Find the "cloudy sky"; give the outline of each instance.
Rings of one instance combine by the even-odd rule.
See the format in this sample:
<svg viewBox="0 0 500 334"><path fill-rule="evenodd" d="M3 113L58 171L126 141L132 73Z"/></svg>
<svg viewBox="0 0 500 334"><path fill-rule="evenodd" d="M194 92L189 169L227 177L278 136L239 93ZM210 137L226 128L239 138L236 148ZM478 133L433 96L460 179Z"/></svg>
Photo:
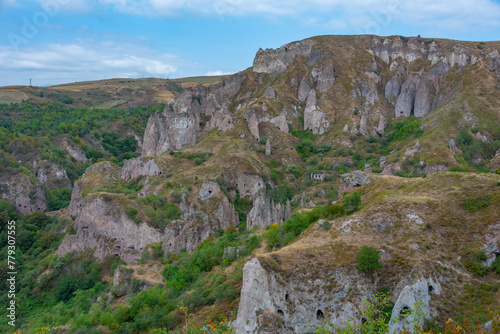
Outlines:
<svg viewBox="0 0 500 334"><path fill-rule="evenodd" d="M233 73L251 66L256 51L260 48L275 48L289 42L317 35L334 34L366 34L435 37L477 41L500 40L500 0L261 0L0 0L0 86L27 84L32 77L34 86L121 77L157 77L166 78Z"/></svg>

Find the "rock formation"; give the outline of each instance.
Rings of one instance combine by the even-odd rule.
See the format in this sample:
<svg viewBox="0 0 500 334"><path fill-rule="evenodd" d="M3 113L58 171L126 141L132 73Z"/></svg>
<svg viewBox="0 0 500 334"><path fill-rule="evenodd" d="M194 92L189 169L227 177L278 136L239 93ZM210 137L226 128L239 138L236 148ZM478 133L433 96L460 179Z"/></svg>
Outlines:
<svg viewBox="0 0 500 334"><path fill-rule="evenodd" d="M209 118L209 129L218 126L221 131L232 128L232 119L226 107L230 104L230 98L234 96L239 90L243 81L246 79L246 75L235 75L230 78L209 87L198 87L185 90L178 98L169 102L161 114L157 113L148 120L144 136L142 151L142 156L153 155L159 155L166 151L179 150L191 145L196 144L201 129L200 124L203 116Z"/></svg>
<svg viewBox="0 0 500 334"><path fill-rule="evenodd" d="M265 93L265 97L269 99L271 98L275 98L276 95L274 90L272 86L268 86L266 89Z"/></svg>
<svg viewBox="0 0 500 334"><path fill-rule="evenodd" d="M313 278L307 274L284 277L280 273L264 269L258 258L253 258L246 263L243 269L243 284L237 317L234 324L237 333L246 334L269 333L292 333L299 334L310 333L314 331L313 326L320 326L326 318L336 327L343 325L348 319L353 319L355 323L360 323L357 306L369 292L365 290L358 295L350 294L353 286L368 286L370 278L355 274L351 276L341 269L334 270L328 274L335 278L335 292L333 292L330 280L323 278ZM304 289L304 282L308 282L313 289Z"/></svg>
<svg viewBox="0 0 500 334"><path fill-rule="evenodd" d="M271 155L271 147L270 140L268 139L266 140L265 155L267 156Z"/></svg>
<svg viewBox="0 0 500 334"><path fill-rule="evenodd" d="M331 61L327 61L320 66L314 67L311 73L312 80L317 83L317 90L321 93L323 93L330 89L335 83L335 78L333 65Z"/></svg>
<svg viewBox="0 0 500 334"><path fill-rule="evenodd" d="M261 228L265 227L274 223L280 223L291 217L286 215L291 211L289 202L287 202L287 206L279 204L280 203L276 204L266 195L265 190L261 189L255 197L253 202L253 206L248 214L247 219L247 230L255 226Z"/></svg>
<svg viewBox="0 0 500 334"><path fill-rule="evenodd" d="M341 179L340 180L339 194L339 198L342 198L344 192L350 192L363 185L365 185L371 182L371 178L364 173L364 172L357 170L350 173L340 175Z"/></svg>
<svg viewBox="0 0 500 334"><path fill-rule="evenodd" d="M26 174L15 171L10 173L4 173L0 175L0 184L1 198L7 200L16 207L17 212L22 216L37 211L44 211L47 207L47 200L43 189L38 179L32 178Z"/></svg>
<svg viewBox="0 0 500 334"><path fill-rule="evenodd" d="M236 178L236 182L235 182L241 198L248 196L253 197L258 193L260 189L265 188L265 184L264 181L260 175L256 174L243 173L239 173Z"/></svg>
<svg viewBox="0 0 500 334"><path fill-rule="evenodd" d="M212 197L213 196L217 196L221 191L219 184L214 180L205 180L202 185L199 192L199 197L204 201Z"/></svg>
<svg viewBox="0 0 500 334"><path fill-rule="evenodd" d="M316 43L312 40L309 39L284 45L277 49L267 49L265 50L259 49L254 59L253 66L253 71L260 73L267 73L278 74L284 72L286 68L294 62L297 55L302 55L309 59L309 65L315 65L313 64L321 59L315 53L312 58L311 56L314 52L313 47Z"/></svg>
<svg viewBox="0 0 500 334"><path fill-rule="evenodd" d="M306 103L306 108L304 112L304 130L311 130L315 134L322 134L329 128L329 123L327 119L325 114L316 106L317 101L316 97L316 93L314 89L311 89L308 95Z"/></svg>
<svg viewBox="0 0 500 334"><path fill-rule="evenodd" d="M422 278L412 285L405 286L394 305L391 317L391 321L389 327L389 333L399 333L406 326L411 333L414 329L412 326L413 323L419 323L422 327L424 319L413 319L415 315L415 302L421 302L422 309L420 311L429 317L433 314L430 310L429 303L433 294L439 295L441 292L441 286L438 282L431 278Z"/></svg>
<svg viewBox="0 0 500 334"><path fill-rule="evenodd" d="M160 169L153 159L145 158L134 158L136 159L125 160L124 163L121 174L121 178L125 180L135 179L140 176L156 176L162 173Z"/></svg>

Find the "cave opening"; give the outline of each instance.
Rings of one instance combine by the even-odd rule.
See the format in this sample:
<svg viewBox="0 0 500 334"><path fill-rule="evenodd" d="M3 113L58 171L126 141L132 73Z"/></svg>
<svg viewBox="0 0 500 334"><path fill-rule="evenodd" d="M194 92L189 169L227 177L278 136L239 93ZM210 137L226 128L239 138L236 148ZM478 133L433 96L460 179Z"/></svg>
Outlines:
<svg viewBox="0 0 500 334"><path fill-rule="evenodd" d="M324 314L322 310L318 309L316 313L316 316L318 320L323 320L324 318Z"/></svg>

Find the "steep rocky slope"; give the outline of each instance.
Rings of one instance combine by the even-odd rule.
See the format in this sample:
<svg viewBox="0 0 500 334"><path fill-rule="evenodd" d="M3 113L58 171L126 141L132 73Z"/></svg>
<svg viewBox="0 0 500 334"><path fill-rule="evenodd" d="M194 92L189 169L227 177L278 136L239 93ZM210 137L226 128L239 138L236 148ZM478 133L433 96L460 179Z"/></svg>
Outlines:
<svg viewBox="0 0 500 334"><path fill-rule="evenodd" d="M431 317L462 313L475 302L498 310L498 293L492 289L486 296L472 293L469 287L496 286L497 276L477 277L465 268L476 252L485 252L489 267L497 256L500 218L499 177L495 173L500 155L500 42L479 43L419 38L363 36L320 36L257 52L253 66L212 85L187 88L148 119L143 139L136 137L142 156L124 161L122 168L109 161L91 165L73 187L70 206L62 214L73 220L71 233L66 234L57 254L91 252L98 260L117 255L128 264L135 264L152 249L160 249L163 256L195 251L204 240L213 239L233 226L259 234L275 222L278 227L296 211L307 212L313 207L328 206L354 190L361 191L362 209L355 214L329 221L321 220L303 232L298 240L280 249L262 249L250 257L243 271L242 292L235 325L239 333L309 333L327 317L338 327L350 318L363 322L359 312L363 299L382 289L390 292L394 303L393 318L418 299L424 303L424 311ZM53 175L64 182L64 172L43 161L36 161L37 180L26 178L18 192L36 194L41 182L54 182ZM384 269L372 275L359 273L354 260L362 245L380 249ZM66 147L69 155L83 159L80 151Z"/></svg>

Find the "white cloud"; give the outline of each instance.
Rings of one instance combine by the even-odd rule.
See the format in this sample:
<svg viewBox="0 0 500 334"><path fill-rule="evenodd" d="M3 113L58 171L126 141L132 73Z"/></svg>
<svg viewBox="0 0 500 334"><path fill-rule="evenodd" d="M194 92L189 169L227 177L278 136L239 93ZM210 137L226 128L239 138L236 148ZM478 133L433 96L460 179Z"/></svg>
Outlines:
<svg viewBox="0 0 500 334"><path fill-rule="evenodd" d="M0 46L0 85L25 84L27 78L34 78L37 85L62 83L66 82L118 77L169 77L176 74L179 66L186 65L187 61L172 55L155 53L148 49L137 45L119 45L112 42L96 42L89 40L78 40L70 44L50 44L37 49L17 49L6 46Z"/></svg>
<svg viewBox="0 0 500 334"><path fill-rule="evenodd" d="M210 71L206 72L205 76L217 76L226 75L233 74L229 72L225 72L218 70L214 71Z"/></svg>

